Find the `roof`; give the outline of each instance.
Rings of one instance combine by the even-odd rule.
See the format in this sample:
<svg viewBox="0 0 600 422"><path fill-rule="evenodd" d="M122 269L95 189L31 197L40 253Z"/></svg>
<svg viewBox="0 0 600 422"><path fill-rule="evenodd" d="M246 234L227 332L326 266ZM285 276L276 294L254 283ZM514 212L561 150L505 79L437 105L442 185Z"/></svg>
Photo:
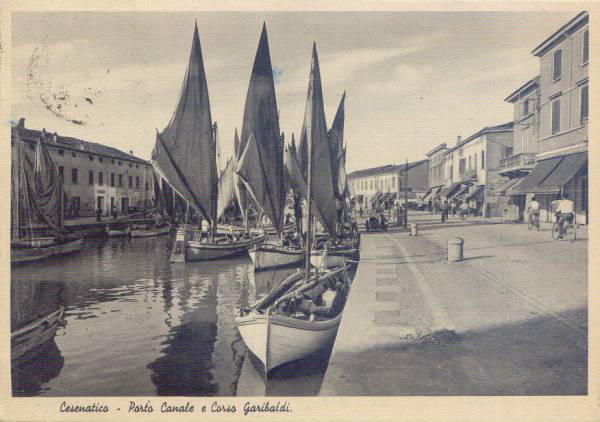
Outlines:
<svg viewBox="0 0 600 422"><path fill-rule="evenodd" d="M539 85L540 76L538 75L528 81L508 96L503 100L505 101L513 103L517 101L522 95L526 94Z"/></svg>
<svg viewBox="0 0 600 422"><path fill-rule="evenodd" d="M474 134L462 141L452 148L447 151L451 152L463 146L469 142L482 136L489 133L501 132L505 132L512 131L513 127L513 121L494 126L486 127L483 128Z"/></svg>
<svg viewBox="0 0 600 422"><path fill-rule="evenodd" d="M447 144L446 143L442 143L427 153L425 154L428 158L429 157L435 153L443 149L445 149L447 148Z"/></svg>
<svg viewBox="0 0 600 422"><path fill-rule="evenodd" d="M356 178L373 176L392 172L403 171L407 168L407 164L400 165L387 165L381 166L360 170L355 171L349 174L348 174L347 178ZM414 162L408 163L408 170L415 167L428 162L429 160L425 159Z"/></svg>
<svg viewBox="0 0 600 422"><path fill-rule="evenodd" d="M112 147L93 142L86 141L71 137L63 136L57 134L56 141L52 141L54 134L46 131L46 136L49 141L49 145L52 146L75 151L82 153L90 153L132 162L144 164L149 164L149 162L137 157ZM23 128L22 139L26 141L34 141L41 137L43 132L38 130Z"/></svg>
<svg viewBox="0 0 600 422"><path fill-rule="evenodd" d="M531 54L540 57L553 47L564 40L582 26L588 23L589 19L589 15L587 11L582 11L576 16L547 38L534 49L532 50Z"/></svg>

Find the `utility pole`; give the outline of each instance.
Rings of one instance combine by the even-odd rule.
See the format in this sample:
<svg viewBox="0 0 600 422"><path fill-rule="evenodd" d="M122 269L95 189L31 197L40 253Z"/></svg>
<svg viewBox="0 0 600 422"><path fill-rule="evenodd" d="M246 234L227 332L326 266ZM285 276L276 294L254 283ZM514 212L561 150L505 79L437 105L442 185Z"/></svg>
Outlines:
<svg viewBox="0 0 600 422"><path fill-rule="evenodd" d="M406 159L405 170L404 196L405 214L403 224L404 229L407 229L407 223L408 217L407 219L408 211L408 159Z"/></svg>

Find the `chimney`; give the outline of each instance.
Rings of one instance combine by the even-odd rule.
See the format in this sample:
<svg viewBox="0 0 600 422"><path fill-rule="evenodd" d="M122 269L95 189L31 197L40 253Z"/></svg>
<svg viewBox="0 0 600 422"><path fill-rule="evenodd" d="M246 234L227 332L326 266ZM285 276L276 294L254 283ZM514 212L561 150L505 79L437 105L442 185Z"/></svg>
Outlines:
<svg viewBox="0 0 600 422"><path fill-rule="evenodd" d="M19 121L18 125L20 128L24 128L25 122L25 118L20 118Z"/></svg>
<svg viewBox="0 0 600 422"><path fill-rule="evenodd" d="M457 136L456 145L459 145L462 139L460 135Z"/></svg>
<svg viewBox="0 0 600 422"><path fill-rule="evenodd" d="M57 141L58 137L57 132L54 132L52 139L53 143L57 143Z"/></svg>
<svg viewBox="0 0 600 422"><path fill-rule="evenodd" d="M129 152L130 155L133 155L133 151L131 149Z"/></svg>

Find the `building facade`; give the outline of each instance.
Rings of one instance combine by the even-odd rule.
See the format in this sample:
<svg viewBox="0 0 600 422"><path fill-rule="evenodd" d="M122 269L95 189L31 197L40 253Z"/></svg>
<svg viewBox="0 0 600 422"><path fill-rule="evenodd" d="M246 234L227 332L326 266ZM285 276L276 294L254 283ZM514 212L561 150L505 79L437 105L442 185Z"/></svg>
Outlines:
<svg viewBox="0 0 600 422"><path fill-rule="evenodd" d="M542 207L541 214L542 221L551 222L554 218L553 201L565 193L575 203L576 223L588 224L588 127L589 95L588 78L589 48L589 16L587 12L581 12L536 47L531 53L540 59L539 94L539 125L535 166L513 191L514 195L526 195L526 203L535 195Z"/></svg>
<svg viewBox="0 0 600 422"><path fill-rule="evenodd" d="M38 139L42 139L46 144L59 174L62 178L66 199L65 209L67 217L94 215L98 207L105 216L114 211L118 213L127 213L133 205L138 208L151 207L154 200L154 185L152 168L149 162L111 147L78 139L26 128L24 119L21 119L16 127L12 128L11 134L14 141L18 135L26 148L30 148L33 152Z"/></svg>
<svg viewBox="0 0 600 422"><path fill-rule="evenodd" d="M421 160L416 162L400 165L388 165L361 170L350 173L347 178L350 194L356 210L370 210L378 206L386 206L398 199L402 200L406 194L407 198L413 203L418 201L428 190L429 160Z"/></svg>

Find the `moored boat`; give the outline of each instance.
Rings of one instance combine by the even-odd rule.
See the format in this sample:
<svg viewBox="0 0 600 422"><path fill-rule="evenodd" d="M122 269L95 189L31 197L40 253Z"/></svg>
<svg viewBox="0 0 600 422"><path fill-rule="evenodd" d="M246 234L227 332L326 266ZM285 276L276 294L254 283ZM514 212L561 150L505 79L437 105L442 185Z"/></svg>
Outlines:
<svg viewBox="0 0 600 422"><path fill-rule="evenodd" d="M57 310L22 327L16 330L11 333L11 360L14 361L25 357L37 348L53 338L60 324L64 310L65 309L61 306Z"/></svg>
<svg viewBox="0 0 600 422"><path fill-rule="evenodd" d="M305 256L305 250L296 248L287 247L283 247L276 245L268 244L264 244L259 247L257 247L248 251L251 259L254 265L254 270L263 270L300 264L304 262Z"/></svg>
<svg viewBox="0 0 600 422"><path fill-rule="evenodd" d="M35 237L30 244L26 246L22 244L11 244L11 264L15 264L36 261L56 256L61 256L80 251L83 244L83 239L78 236L71 236L73 237L68 237L63 240L53 240L49 244L47 240L42 240L42 243L37 243Z"/></svg>
<svg viewBox="0 0 600 422"><path fill-rule="evenodd" d="M172 225L168 222L162 222L164 223L153 224L135 224L130 227L130 237L150 237L164 235L169 233L172 229Z"/></svg>
<svg viewBox="0 0 600 422"><path fill-rule="evenodd" d="M329 249L321 250L315 250L311 251L311 265L318 268L331 268L348 263L349 264L356 262L359 254L359 249L355 247L350 247L346 248L340 248L328 250Z"/></svg>

